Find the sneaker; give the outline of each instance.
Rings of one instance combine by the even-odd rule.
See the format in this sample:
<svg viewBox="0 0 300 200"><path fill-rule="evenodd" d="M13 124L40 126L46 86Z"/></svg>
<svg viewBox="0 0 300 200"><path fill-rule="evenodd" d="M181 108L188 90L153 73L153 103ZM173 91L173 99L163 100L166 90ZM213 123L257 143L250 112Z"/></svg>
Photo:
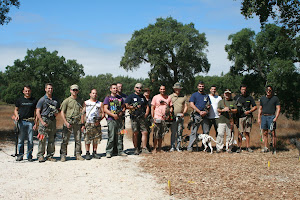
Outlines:
<svg viewBox="0 0 300 200"><path fill-rule="evenodd" d="M76 160L80 160L81 161L86 160L80 155L76 155Z"/></svg>
<svg viewBox="0 0 300 200"><path fill-rule="evenodd" d="M174 152L174 148L172 147L170 150L170 152Z"/></svg>
<svg viewBox="0 0 300 200"><path fill-rule="evenodd" d="M87 160L91 160L92 158L92 157L89 152L87 152L85 158Z"/></svg>
<svg viewBox="0 0 300 200"><path fill-rule="evenodd" d="M247 151L251 153L253 153L253 151L250 147L246 149L248 150Z"/></svg>
<svg viewBox="0 0 300 200"><path fill-rule="evenodd" d="M107 153L106 154L106 158L111 158L113 156L111 154Z"/></svg>
<svg viewBox="0 0 300 200"><path fill-rule="evenodd" d="M147 148L143 148L142 150L142 154L151 154L151 152L149 152Z"/></svg>
<svg viewBox="0 0 300 200"><path fill-rule="evenodd" d="M228 148L227 153L233 153L231 149L229 149Z"/></svg>
<svg viewBox="0 0 300 200"><path fill-rule="evenodd" d="M193 150L191 149L187 149L187 151L191 153Z"/></svg>
<svg viewBox="0 0 300 200"><path fill-rule="evenodd" d="M61 162L65 162L66 160L66 156L65 155L61 155L61 159L60 160Z"/></svg>
<svg viewBox="0 0 300 200"><path fill-rule="evenodd" d="M47 157L47 160L52 162L56 162L57 160L52 157Z"/></svg>
<svg viewBox="0 0 300 200"><path fill-rule="evenodd" d="M139 155L140 153L139 149L137 147L134 152L134 155Z"/></svg>
<svg viewBox="0 0 300 200"><path fill-rule="evenodd" d="M42 156L38 158L38 161L41 163L46 161L44 157Z"/></svg>
<svg viewBox="0 0 300 200"><path fill-rule="evenodd" d="M93 152L92 157L96 159L101 159L101 156L97 155L97 153L95 152Z"/></svg>
<svg viewBox="0 0 300 200"><path fill-rule="evenodd" d="M216 152L217 153L221 153L221 150L217 149Z"/></svg>
<svg viewBox="0 0 300 200"><path fill-rule="evenodd" d="M269 150L267 147L264 147L261 151L262 153L266 153L270 151Z"/></svg>
<svg viewBox="0 0 300 200"><path fill-rule="evenodd" d="M183 151L179 149L181 148L176 148L177 153L178 152L182 152Z"/></svg>
<svg viewBox="0 0 300 200"><path fill-rule="evenodd" d="M117 154L119 155L117 156L127 156L127 154L123 152L121 152Z"/></svg>
<svg viewBox="0 0 300 200"><path fill-rule="evenodd" d="M241 148L240 148L236 150L236 153L241 153L242 152Z"/></svg>
<svg viewBox="0 0 300 200"><path fill-rule="evenodd" d="M28 162L33 162L34 160L32 158L28 158Z"/></svg>
<svg viewBox="0 0 300 200"><path fill-rule="evenodd" d="M23 160L23 156L17 156L16 161L22 161Z"/></svg>
<svg viewBox="0 0 300 200"><path fill-rule="evenodd" d="M276 149L273 149L273 150L272 154L275 155L276 155Z"/></svg>

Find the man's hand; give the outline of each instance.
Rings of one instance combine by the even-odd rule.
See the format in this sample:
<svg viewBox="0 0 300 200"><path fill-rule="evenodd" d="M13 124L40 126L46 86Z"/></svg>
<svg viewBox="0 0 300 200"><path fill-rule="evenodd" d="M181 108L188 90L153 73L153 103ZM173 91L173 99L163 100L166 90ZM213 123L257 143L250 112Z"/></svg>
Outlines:
<svg viewBox="0 0 300 200"><path fill-rule="evenodd" d="M205 111L200 111L200 113L199 113L201 117L203 117L207 115L207 112Z"/></svg>
<svg viewBox="0 0 300 200"><path fill-rule="evenodd" d="M66 124L65 124L67 128L71 128L72 127L70 123L66 122Z"/></svg>
<svg viewBox="0 0 300 200"><path fill-rule="evenodd" d="M42 121L41 120L41 124L45 127L49 126L48 125L46 122Z"/></svg>
<svg viewBox="0 0 300 200"><path fill-rule="evenodd" d="M85 128L84 124L81 128L81 131L84 132Z"/></svg>
<svg viewBox="0 0 300 200"><path fill-rule="evenodd" d="M117 114L113 114L113 118L116 120L120 119L119 118L119 115Z"/></svg>
<svg viewBox="0 0 300 200"><path fill-rule="evenodd" d="M35 132L37 130L37 126L38 125L34 124L33 129Z"/></svg>
<svg viewBox="0 0 300 200"><path fill-rule="evenodd" d="M245 111L244 114L247 115L251 114L251 111Z"/></svg>
<svg viewBox="0 0 300 200"><path fill-rule="evenodd" d="M258 118L257 121L260 126L261 124L261 118Z"/></svg>
<svg viewBox="0 0 300 200"><path fill-rule="evenodd" d="M229 107L226 107L221 110L224 112L229 112L230 111Z"/></svg>

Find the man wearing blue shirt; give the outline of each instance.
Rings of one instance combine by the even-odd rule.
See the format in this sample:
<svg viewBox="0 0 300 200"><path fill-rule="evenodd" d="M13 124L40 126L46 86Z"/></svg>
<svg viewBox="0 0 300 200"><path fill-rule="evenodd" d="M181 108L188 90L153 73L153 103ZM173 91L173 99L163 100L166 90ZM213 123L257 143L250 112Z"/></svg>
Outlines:
<svg viewBox="0 0 300 200"><path fill-rule="evenodd" d="M197 136L197 132L199 128L200 125L202 125L202 129L204 134L209 134L209 121L207 117L208 112L211 104L208 94L205 94L204 90L205 86L204 82L200 81L197 86L198 90L197 92L193 93L189 101L191 107L194 111L193 123L189 140L189 144L187 148L188 152L192 152L192 146Z"/></svg>

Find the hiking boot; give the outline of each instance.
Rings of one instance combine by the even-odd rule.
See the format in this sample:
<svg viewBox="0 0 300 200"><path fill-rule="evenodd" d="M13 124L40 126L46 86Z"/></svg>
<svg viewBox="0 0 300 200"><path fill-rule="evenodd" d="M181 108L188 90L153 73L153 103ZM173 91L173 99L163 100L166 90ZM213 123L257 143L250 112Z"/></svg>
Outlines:
<svg viewBox="0 0 300 200"><path fill-rule="evenodd" d="M61 162L65 162L66 160L66 156L65 155L61 155L61 159L60 160Z"/></svg>
<svg viewBox="0 0 300 200"><path fill-rule="evenodd" d="M275 155L276 155L276 149L273 149L273 150L272 154Z"/></svg>
<svg viewBox="0 0 300 200"><path fill-rule="evenodd" d="M143 148L141 153L144 154L151 154L151 152L149 152L147 148Z"/></svg>
<svg viewBox="0 0 300 200"><path fill-rule="evenodd" d="M170 152L174 152L174 148L172 147L170 150Z"/></svg>
<svg viewBox="0 0 300 200"><path fill-rule="evenodd" d="M242 152L241 148L240 148L236 150L236 153L241 153Z"/></svg>
<svg viewBox="0 0 300 200"><path fill-rule="evenodd" d="M181 148L176 148L177 153L178 152L182 152L183 151L179 149Z"/></svg>
<svg viewBox="0 0 300 200"><path fill-rule="evenodd" d="M106 154L106 158L111 158L113 156L111 154L107 153Z"/></svg>
<svg viewBox="0 0 300 200"><path fill-rule="evenodd" d="M16 161L22 161L23 160L23 156L17 156Z"/></svg>
<svg viewBox="0 0 300 200"><path fill-rule="evenodd" d="M127 154L123 152L121 152L117 154L119 155L117 156L127 156Z"/></svg>
<svg viewBox="0 0 300 200"><path fill-rule="evenodd" d="M250 147L246 149L248 150L247 151L251 153L253 153L253 151Z"/></svg>
<svg viewBox="0 0 300 200"><path fill-rule="evenodd" d="M52 157L47 157L47 160L52 162L56 162L57 160Z"/></svg>
<svg viewBox="0 0 300 200"><path fill-rule="evenodd" d="M45 156L42 156L38 158L38 161L41 163L46 161L44 157Z"/></svg>
<svg viewBox="0 0 300 200"><path fill-rule="evenodd" d="M270 151L269 150L267 147L264 147L261 151L262 153L266 153Z"/></svg>
<svg viewBox="0 0 300 200"><path fill-rule="evenodd" d="M85 158L87 160L91 160L92 158L92 157L89 152L87 152Z"/></svg>
<svg viewBox="0 0 300 200"><path fill-rule="evenodd" d="M80 160L81 161L85 160L82 156L78 154L77 156L76 154L76 160Z"/></svg>
<svg viewBox="0 0 300 200"><path fill-rule="evenodd" d="M97 153L95 152L93 152L92 157L96 159L101 159L101 156L97 155Z"/></svg>
<svg viewBox="0 0 300 200"><path fill-rule="evenodd" d="M140 153L139 149L137 147L134 152L134 155L139 155Z"/></svg>

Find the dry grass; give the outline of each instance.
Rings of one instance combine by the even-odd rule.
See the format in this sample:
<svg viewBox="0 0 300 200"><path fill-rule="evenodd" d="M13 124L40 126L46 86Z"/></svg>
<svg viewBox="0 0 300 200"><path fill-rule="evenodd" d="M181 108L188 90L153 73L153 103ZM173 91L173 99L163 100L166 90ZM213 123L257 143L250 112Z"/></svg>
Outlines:
<svg viewBox="0 0 300 200"><path fill-rule="evenodd" d="M294 137L300 138L300 122L288 120L283 116L280 116L277 124L278 150L276 157L270 153L264 154L260 153L260 149L262 145L260 138L260 130L258 124L254 122L251 134L251 145L255 153L247 153L244 151L240 154L235 153L231 154L224 153L218 154L211 154L203 152L195 152L191 153L185 152L164 152L145 156L145 160L140 165L144 167L144 171L155 175L160 183L166 184L166 192L168 192L167 181L171 180L172 193L174 197L182 199L276 199L300 199L300 178L299 174L300 168L300 160L298 160L298 152L294 146L289 145L288 139ZM170 149L170 133L165 136L163 144L165 146L164 150ZM209 134L215 138L215 133L213 128ZM185 129L183 134L189 135L190 131ZM185 126L186 128L189 117L185 117ZM255 111L254 116L255 122L257 117L257 113ZM237 130L235 130L235 138L237 141ZM270 169L268 169L268 160L270 163ZM202 132L201 127L198 132ZM246 147L243 141L243 147Z"/></svg>

